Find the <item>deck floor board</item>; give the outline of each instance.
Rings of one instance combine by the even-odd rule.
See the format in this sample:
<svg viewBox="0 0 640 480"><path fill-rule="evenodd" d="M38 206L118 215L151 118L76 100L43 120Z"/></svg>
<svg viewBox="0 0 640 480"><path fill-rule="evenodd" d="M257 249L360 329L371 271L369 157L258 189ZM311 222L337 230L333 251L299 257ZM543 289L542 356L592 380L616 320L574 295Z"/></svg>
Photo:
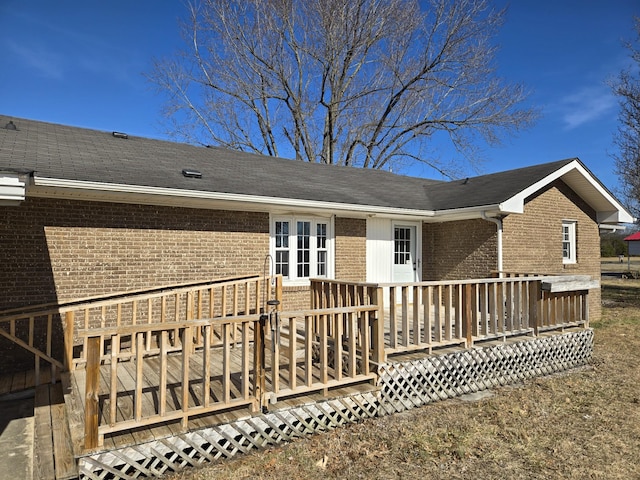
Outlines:
<svg viewBox="0 0 640 480"><path fill-rule="evenodd" d="M105 435L103 445L99 448L108 450L174 435L184 431L179 419ZM68 404L73 411L70 416L70 429L75 453L83 452L83 425L85 369L78 369L70 373L69 386L71 393ZM118 377L117 422L133 418L135 405L135 387L136 363L134 359L118 363L117 373ZM145 358L142 371L143 383L141 403L143 419L159 413L160 356ZM167 359L167 388L165 408L167 412L180 412L182 403L182 360L180 354L168 354ZM250 406L241 406L197 416L189 416L187 430L202 428L225 423L251 415ZM203 358L200 350L196 350L189 358L189 408L203 406ZM242 348L230 348L229 367L229 393L231 400L242 401ZM224 398L223 381L222 349L213 348L221 355L212 353L210 363L210 403L219 402ZM110 386L111 365L107 362L100 367L100 425L109 424L109 407L108 394ZM281 364L279 370L280 390L290 396L287 341L280 348ZM266 361L266 391L272 391L272 346L268 343ZM305 398L287 397L277 400L277 405L296 405L309 402L313 392L299 394ZM296 369L296 386L303 387L306 383L300 357ZM312 372L312 384L320 382L320 370L316 365ZM374 386L366 384L362 387L351 387L357 389L371 390ZM332 377L333 369L328 367L328 376ZM250 369L249 374L252 380L254 372ZM315 394L320 399L323 394Z"/></svg>

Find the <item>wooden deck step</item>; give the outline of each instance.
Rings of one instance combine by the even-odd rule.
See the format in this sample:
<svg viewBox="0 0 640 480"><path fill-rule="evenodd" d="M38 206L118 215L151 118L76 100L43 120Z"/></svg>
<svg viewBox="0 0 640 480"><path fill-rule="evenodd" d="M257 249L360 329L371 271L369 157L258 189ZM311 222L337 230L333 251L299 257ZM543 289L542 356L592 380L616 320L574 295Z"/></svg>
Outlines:
<svg viewBox="0 0 640 480"><path fill-rule="evenodd" d="M77 464L73 454L71 438L61 383L38 386L36 389L34 413L35 417L35 439L34 468L37 478L49 480L66 480L78 478Z"/></svg>

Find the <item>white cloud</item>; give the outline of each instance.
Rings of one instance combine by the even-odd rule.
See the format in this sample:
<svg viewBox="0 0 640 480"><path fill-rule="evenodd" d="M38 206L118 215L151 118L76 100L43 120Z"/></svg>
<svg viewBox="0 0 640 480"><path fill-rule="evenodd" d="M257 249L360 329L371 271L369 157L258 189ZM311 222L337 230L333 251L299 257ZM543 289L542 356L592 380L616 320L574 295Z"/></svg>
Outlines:
<svg viewBox="0 0 640 480"><path fill-rule="evenodd" d="M58 80L62 79L64 70L63 65L63 56L40 45L20 45L9 40L8 45L9 49L18 57L21 62L31 68L36 70L44 77Z"/></svg>
<svg viewBox="0 0 640 480"><path fill-rule="evenodd" d="M574 93L561 99L559 106L566 129L574 129L586 123L600 119L608 115L614 111L617 104L617 100L607 86L603 86L585 87Z"/></svg>

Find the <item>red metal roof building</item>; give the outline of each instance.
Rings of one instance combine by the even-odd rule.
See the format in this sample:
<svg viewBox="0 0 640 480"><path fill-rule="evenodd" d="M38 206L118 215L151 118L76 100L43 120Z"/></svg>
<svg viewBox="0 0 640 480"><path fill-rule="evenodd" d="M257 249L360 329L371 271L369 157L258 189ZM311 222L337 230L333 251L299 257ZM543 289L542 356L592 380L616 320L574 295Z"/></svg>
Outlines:
<svg viewBox="0 0 640 480"><path fill-rule="evenodd" d="M640 232L637 232L624 238L624 241L628 242L628 252L630 256L636 255L640 255Z"/></svg>

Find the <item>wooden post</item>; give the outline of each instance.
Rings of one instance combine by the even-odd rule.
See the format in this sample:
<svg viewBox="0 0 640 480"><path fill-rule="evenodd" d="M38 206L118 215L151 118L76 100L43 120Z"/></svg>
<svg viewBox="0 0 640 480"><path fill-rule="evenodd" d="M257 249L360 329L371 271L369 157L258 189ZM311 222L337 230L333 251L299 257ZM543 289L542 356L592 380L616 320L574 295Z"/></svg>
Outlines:
<svg viewBox="0 0 640 480"><path fill-rule="evenodd" d="M583 316L582 320L584 320L584 328L589 328L589 292L590 291L586 290L581 294L582 300L582 312Z"/></svg>
<svg viewBox="0 0 640 480"><path fill-rule="evenodd" d="M529 287L529 327L533 329L533 333L536 337L538 335L539 327L539 312L541 312L541 308L539 308L539 303L541 300L541 280L530 282Z"/></svg>
<svg viewBox="0 0 640 480"><path fill-rule="evenodd" d="M465 284L463 290L463 310L462 321L463 335L466 339L467 344L467 348L471 348L473 344L473 337L472 314L472 284Z"/></svg>
<svg viewBox="0 0 640 480"><path fill-rule="evenodd" d="M265 405L264 401L265 385L265 331L267 327L267 322L268 316L264 313L257 322L254 322L254 369L253 388L255 400L253 406L253 411L258 411Z"/></svg>
<svg viewBox="0 0 640 480"><path fill-rule="evenodd" d="M386 361L386 354L384 344L384 326L385 322L384 317L384 304L383 287L378 287L373 290L373 304L378 306L377 311L373 316L373 339L372 358L373 362L380 364Z"/></svg>
<svg viewBox="0 0 640 480"><path fill-rule="evenodd" d="M283 276L279 275L275 277L276 281L275 292L275 297L280 303L277 305L276 310L281 311L283 311L283 284L282 277Z"/></svg>
<svg viewBox="0 0 640 480"><path fill-rule="evenodd" d="M188 427L189 413L189 368L193 334L191 326L183 329L182 346L182 364L181 387L182 398L180 399L182 413L181 424L181 428L186 431Z"/></svg>
<svg viewBox="0 0 640 480"><path fill-rule="evenodd" d="M98 421L99 419L99 383L100 361L100 337L90 337L87 339L86 366L85 399L85 423L84 427L85 441L85 449L93 449L98 447L99 443Z"/></svg>
<svg viewBox="0 0 640 480"><path fill-rule="evenodd" d="M65 314L64 340L65 356L65 366L68 372L75 369L73 361L73 348L74 326L74 311L70 311Z"/></svg>
<svg viewBox="0 0 640 480"><path fill-rule="evenodd" d="M318 286L319 284L317 280L311 280L310 287L310 303L309 305L311 309L315 309L318 308L319 302L319 290Z"/></svg>

